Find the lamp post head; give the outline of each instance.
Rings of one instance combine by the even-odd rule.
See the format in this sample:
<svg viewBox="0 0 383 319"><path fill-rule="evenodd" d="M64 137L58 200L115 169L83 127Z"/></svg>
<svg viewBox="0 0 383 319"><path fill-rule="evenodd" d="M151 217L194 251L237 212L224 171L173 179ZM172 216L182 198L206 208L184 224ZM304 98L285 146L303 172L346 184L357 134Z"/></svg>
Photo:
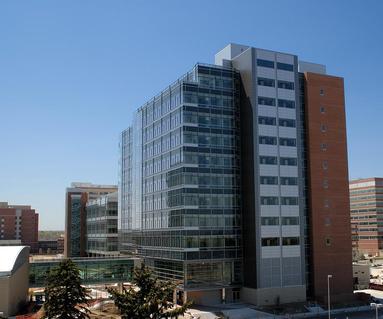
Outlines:
<svg viewBox="0 0 383 319"><path fill-rule="evenodd" d="M332 275L327 275L328 278L332 278Z"/></svg>

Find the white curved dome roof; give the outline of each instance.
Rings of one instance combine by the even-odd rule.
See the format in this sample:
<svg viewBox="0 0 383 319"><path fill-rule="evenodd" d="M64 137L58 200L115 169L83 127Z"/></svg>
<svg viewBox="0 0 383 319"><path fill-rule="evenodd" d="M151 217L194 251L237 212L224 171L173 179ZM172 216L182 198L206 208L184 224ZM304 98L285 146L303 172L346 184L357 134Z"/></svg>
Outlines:
<svg viewBox="0 0 383 319"><path fill-rule="evenodd" d="M0 246L0 276L8 276L15 272L23 263L28 262L29 254L29 246Z"/></svg>

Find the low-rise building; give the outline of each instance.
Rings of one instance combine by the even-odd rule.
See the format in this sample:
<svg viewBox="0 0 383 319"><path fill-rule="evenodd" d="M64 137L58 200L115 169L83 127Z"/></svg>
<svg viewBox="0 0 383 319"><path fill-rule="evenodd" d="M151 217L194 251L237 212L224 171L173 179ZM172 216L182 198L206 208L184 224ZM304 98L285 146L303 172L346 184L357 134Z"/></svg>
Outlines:
<svg viewBox="0 0 383 319"><path fill-rule="evenodd" d="M118 199L117 192L104 195L96 199L90 200L86 206L86 215L87 213L86 228L86 252L88 256L96 257L97 256L106 256L117 255L119 254L118 247Z"/></svg>
<svg viewBox="0 0 383 319"><path fill-rule="evenodd" d="M370 280L370 265L368 261L364 262L353 263L353 274L354 290L358 290L367 289L369 288Z"/></svg>
<svg viewBox="0 0 383 319"><path fill-rule="evenodd" d="M29 281L29 256L30 248L27 246L0 246L0 311L2 317L12 316L18 313L20 307L27 301Z"/></svg>

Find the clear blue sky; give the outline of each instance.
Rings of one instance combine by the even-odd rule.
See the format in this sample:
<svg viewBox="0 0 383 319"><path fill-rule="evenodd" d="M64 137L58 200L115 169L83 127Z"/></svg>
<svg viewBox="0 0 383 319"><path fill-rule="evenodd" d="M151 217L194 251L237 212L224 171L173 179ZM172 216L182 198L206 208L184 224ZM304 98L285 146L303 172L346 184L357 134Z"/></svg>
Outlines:
<svg viewBox="0 0 383 319"><path fill-rule="evenodd" d="M328 73L345 77L350 177L383 176L383 144L382 140L383 96L382 76L383 72L383 1L254 1L225 1L219 0L183 1L73 0L57 1L1 0L0 8L0 201L8 201L14 204L30 204L40 212L40 229L64 229L64 189L73 181L85 181L109 184L117 183L118 133L129 125L134 110L198 62L212 63L215 53L230 42L294 53L304 60L326 64Z"/></svg>

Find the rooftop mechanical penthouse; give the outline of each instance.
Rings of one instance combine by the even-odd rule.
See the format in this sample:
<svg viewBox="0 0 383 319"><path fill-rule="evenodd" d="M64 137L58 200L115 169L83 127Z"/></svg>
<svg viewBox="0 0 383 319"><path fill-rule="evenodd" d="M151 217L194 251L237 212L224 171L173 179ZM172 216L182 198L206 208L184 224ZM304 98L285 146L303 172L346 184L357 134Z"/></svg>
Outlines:
<svg viewBox="0 0 383 319"><path fill-rule="evenodd" d="M215 65L197 64L194 68L140 108L135 114L132 126L122 132L120 144L119 221L120 249L123 253L141 256L160 278L172 279L179 284L178 298L204 304L235 301L239 299L259 305L325 299L327 294L327 275L332 274L333 298L346 299L352 295L351 236L348 197L348 176L343 79L326 75L325 66L299 61L295 55L231 44L216 54Z"/></svg>

